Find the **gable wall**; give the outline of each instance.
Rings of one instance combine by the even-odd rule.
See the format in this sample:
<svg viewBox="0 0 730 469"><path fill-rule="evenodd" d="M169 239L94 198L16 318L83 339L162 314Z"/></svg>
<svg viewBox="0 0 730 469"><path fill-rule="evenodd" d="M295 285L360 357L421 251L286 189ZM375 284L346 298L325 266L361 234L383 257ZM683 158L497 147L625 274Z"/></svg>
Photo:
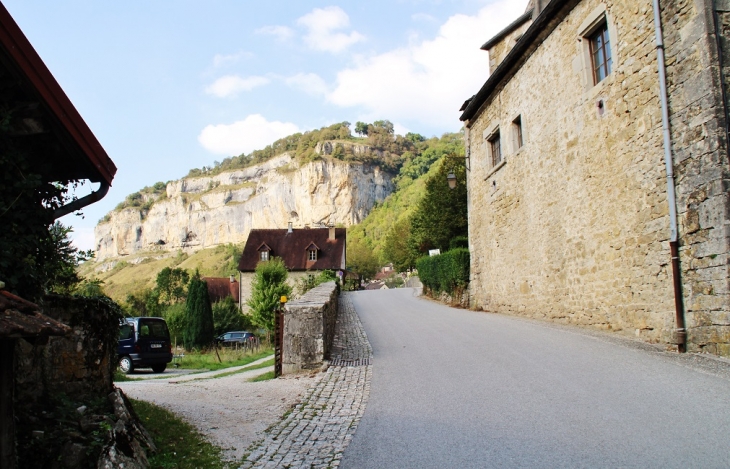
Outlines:
<svg viewBox="0 0 730 469"><path fill-rule="evenodd" d="M663 154L660 107L652 6L650 1L612 1L586 0L580 3L470 123L471 171L468 175L470 248L472 253L471 304L477 308L597 327L638 335L646 340L668 342L674 325L674 304L669 248L669 222ZM690 340L717 353L730 341L715 328L714 337L701 337L697 311L706 311L716 323L727 311L725 203L716 134L718 107L706 83L710 54L702 38L702 0L675 2L664 20L667 39L669 75L676 151L682 253ZM582 25L602 5L608 12L614 62L612 75L594 87L586 85L579 33ZM505 164L492 174L485 137L499 125ZM510 124L521 114L525 144L519 151L513 148ZM684 224L694 216L704 227L704 239L688 240ZM706 195L697 216L688 213L687 202ZM721 267L714 269L704 260L712 254ZM712 299L698 297L696 292L712 290ZM676 88L689 79L690 87L678 93ZM702 110L697 110L697 99L705 99ZM603 100L604 112L600 115L597 102ZM684 124L675 123L681 114Z"/></svg>

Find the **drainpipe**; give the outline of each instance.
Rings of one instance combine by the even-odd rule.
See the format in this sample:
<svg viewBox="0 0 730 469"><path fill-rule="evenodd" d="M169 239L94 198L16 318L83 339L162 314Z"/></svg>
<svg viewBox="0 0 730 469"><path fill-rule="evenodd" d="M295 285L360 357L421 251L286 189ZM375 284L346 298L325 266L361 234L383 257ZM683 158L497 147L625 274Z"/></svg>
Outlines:
<svg viewBox="0 0 730 469"><path fill-rule="evenodd" d="M82 198L73 201L60 207L54 211L52 216L54 220L73 212L81 209L89 205L102 199L108 192L110 185L105 181L101 181L101 184L98 190L89 194Z"/></svg>
<svg viewBox="0 0 730 469"><path fill-rule="evenodd" d="M658 68L660 87L660 95L662 115L664 150L667 185L667 194L670 218L670 246L675 304L676 326L675 332L678 352L682 353L686 352L686 340L687 334L685 324L684 310L679 259L679 250L675 184L673 169L673 159L671 145L670 127L666 81L666 74L663 35L661 25L659 0L653 0Z"/></svg>

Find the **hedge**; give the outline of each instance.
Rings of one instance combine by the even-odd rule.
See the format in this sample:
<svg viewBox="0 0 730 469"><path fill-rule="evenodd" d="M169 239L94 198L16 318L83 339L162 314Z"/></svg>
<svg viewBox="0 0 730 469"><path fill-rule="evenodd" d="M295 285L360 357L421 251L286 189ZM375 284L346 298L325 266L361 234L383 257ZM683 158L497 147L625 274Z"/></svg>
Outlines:
<svg viewBox="0 0 730 469"><path fill-rule="evenodd" d="M435 293L445 292L453 295L457 289L462 289L469 283L470 261L469 250L464 248L457 248L436 256L420 258L416 263L419 277L425 288Z"/></svg>

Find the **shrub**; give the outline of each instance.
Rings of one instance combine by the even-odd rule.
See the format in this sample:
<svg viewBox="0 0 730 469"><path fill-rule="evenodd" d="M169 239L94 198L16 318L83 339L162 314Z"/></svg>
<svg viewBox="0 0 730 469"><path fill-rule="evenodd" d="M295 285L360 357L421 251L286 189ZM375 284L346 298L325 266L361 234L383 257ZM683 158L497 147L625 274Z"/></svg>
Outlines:
<svg viewBox="0 0 730 469"><path fill-rule="evenodd" d="M247 304L251 309L253 322L257 325L270 331L274 331L274 311L279 307L281 296L290 296L292 289L286 282L288 274L285 264L281 258L275 257L270 260L265 262L261 262L257 265L254 278L252 282L252 292Z"/></svg>
<svg viewBox="0 0 730 469"><path fill-rule="evenodd" d="M212 308L214 327L214 332L216 336L220 335L228 331L247 330L251 328L251 320L249 316L243 314L239 309L232 297L228 296L223 300L214 304Z"/></svg>
<svg viewBox="0 0 730 469"><path fill-rule="evenodd" d="M422 257L417 262L417 266L419 277L425 288L434 293L446 292L452 295L458 289L465 287L469 283L470 260L468 249L461 248L457 248L440 255L429 257Z"/></svg>

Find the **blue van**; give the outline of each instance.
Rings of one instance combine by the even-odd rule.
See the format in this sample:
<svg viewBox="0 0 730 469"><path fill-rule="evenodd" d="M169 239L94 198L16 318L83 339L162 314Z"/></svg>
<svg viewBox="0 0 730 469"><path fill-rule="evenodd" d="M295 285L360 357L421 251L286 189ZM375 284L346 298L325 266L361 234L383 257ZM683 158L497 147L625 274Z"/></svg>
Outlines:
<svg viewBox="0 0 730 469"><path fill-rule="evenodd" d="M165 319L150 317L124 318L120 325L120 333L117 351L120 370L126 374L131 373L137 368L151 368L156 373L162 373L173 358L169 331Z"/></svg>

